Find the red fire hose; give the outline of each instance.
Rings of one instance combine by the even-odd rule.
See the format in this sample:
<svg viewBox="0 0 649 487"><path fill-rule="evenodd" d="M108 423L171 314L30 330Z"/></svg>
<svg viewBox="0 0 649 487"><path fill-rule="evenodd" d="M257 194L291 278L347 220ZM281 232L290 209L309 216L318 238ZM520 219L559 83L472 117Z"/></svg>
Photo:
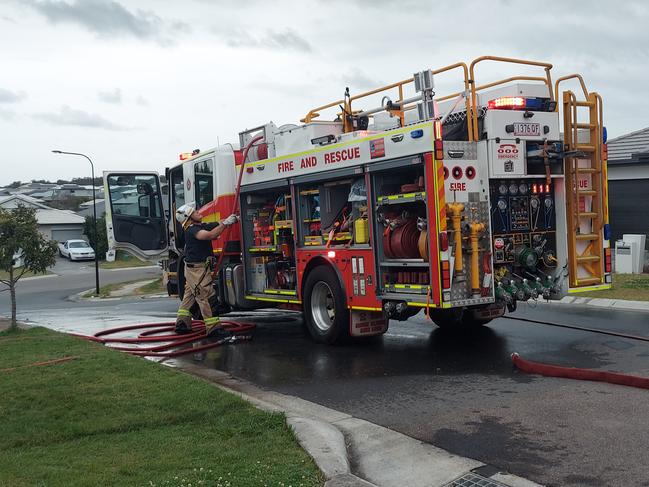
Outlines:
<svg viewBox="0 0 649 487"><path fill-rule="evenodd" d="M581 380L597 381L645 389L649 389L649 378L606 371L599 371L587 369L567 367L545 364L526 360L521 358L517 353L512 353L512 361L516 367L526 373L543 375L544 376L565 378Z"/></svg>
<svg viewBox="0 0 649 487"><path fill-rule="evenodd" d="M133 325L103 330L91 336L76 334L72 335L103 344L119 343L131 346L116 346L108 345L113 349L129 353L133 355L163 358L170 358L192 353L202 352L225 344L253 339L251 334L256 325L253 324L224 320L220 321L221 328L232 335L212 342L205 336L205 326L203 321L195 320L192 323L192 330L190 334L179 335L174 333L175 322L168 322ZM118 336L113 338L115 334L138 331L143 330L137 337ZM139 345L161 343L160 345L144 347Z"/></svg>

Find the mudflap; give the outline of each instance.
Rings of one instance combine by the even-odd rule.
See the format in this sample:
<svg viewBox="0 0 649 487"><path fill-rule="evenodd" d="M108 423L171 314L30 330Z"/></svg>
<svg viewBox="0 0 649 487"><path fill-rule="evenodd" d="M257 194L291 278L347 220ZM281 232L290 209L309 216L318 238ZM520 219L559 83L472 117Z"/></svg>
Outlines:
<svg viewBox="0 0 649 487"><path fill-rule="evenodd" d="M494 303L483 307L474 308L466 311L472 311L474 319L479 320L489 320L497 318L504 316L505 312L505 305L498 303Z"/></svg>
<svg viewBox="0 0 649 487"><path fill-rule="evenodd" d="M350 317L350 335L353 337L361 337L379 335L385 333L388 328L388 320L381 311L377 311L351 310Z"/></svg>

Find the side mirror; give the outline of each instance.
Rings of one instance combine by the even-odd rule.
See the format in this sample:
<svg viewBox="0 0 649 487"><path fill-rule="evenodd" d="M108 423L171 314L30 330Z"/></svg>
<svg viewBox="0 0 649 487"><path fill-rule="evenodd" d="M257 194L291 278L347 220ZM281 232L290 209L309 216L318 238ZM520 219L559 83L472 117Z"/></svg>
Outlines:
<svg viewBox="0 0 649 487"><path fill-rule="evenodd" d="M137 184L137 193L140 195L152 195L153 193L153 188L150 183L146 182L142 182Z"/></svg>

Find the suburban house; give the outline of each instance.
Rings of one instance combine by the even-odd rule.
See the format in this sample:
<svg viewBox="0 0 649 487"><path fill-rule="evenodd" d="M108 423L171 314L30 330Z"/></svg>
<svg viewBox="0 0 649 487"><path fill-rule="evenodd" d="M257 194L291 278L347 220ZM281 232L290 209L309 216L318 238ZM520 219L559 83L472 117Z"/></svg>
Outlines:
<svg viewBox="0 0 649 487"><path fill-rule="evenodd" d="M87 217L88 216L92 217L94 213L93 204L93 200L88 201L80 204L77 214L83 217ZM97 212L97 219L101 218L105 213L105 200L97 198L96 200Z"/></svg>
<svg viewBox="0 0 649 487"><path fill-rule="evenodd" d="M609 209L613 241L621 239L623 234L649 234L649 220L646 214L646 205L649 195L649 127L608 140L608 165Z"/></svg>
<svg viewBox="0 0 649 487"><path fill-rule="evenodd" d="M61 242L70 239L84 239L83 230L85 219L71 211L54 209L47 206L37 199L32 197L21 194L15 194L8 196L0 197L0 207L7 209L16 208L19 204L36 209L36 216L40 232L44 237Z"/></svg>

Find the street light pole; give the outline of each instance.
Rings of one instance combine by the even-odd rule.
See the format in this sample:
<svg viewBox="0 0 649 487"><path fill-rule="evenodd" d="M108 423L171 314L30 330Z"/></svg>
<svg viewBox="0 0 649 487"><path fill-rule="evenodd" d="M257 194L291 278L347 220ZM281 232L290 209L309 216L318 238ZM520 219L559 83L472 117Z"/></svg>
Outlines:
<svg viewBox="0 0 649 487"><path fill-rule="evenodd" d="M95 186L94 182L95 178L94 171L94 165L90 157L82 153L69 152L58 150L52 150L53 153L60 154L81 156L87 159L91 165L92 183L93 208L94 218L94 222L95 246L94 250L95 256L95 274L96 294L98 297L100 293L99 278L99 256L98 251L99 237L97 229L97 216L96 203Z"/></svg>

